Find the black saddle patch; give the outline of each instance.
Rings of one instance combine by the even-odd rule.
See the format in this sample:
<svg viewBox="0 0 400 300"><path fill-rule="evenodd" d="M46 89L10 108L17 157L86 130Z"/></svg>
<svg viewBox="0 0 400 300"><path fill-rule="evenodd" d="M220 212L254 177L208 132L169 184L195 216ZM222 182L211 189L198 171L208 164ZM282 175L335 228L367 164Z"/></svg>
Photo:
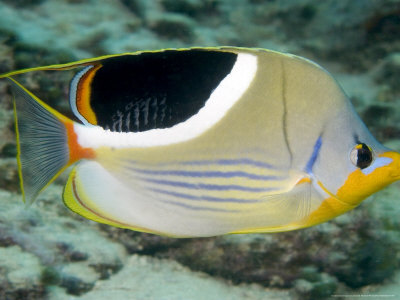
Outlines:
<svg viewBox="0 0 400 300"><path fill-rule="evenodd" d="M125 132L138 132L158 128L168 128L185 121L199 111L205 104L214 90L231 71L237 58L237 54L215 50L168 50L160 52L147 52L136 55L125 55L111 58L101 61L103 66L96 72L91 84L90 105L97 118L97 125L112 131Z"/></svg>

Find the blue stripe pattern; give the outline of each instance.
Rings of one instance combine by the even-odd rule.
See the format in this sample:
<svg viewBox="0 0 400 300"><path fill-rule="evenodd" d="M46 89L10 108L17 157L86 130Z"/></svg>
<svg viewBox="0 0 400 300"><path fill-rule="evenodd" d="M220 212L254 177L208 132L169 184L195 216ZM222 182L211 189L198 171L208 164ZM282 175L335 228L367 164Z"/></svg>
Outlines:
<svg viewBox="0 0 400 300"><path fill-rule="evenodd" d="M187 209L199 211L206 211L219 212L223 212L236 213L241 211L235 210L229 210L225 209L213 208L202 207L186 204L180 202L167 200L161 200L161 202L171 204L182 207Z"/></svg>
<svg viewBox="0 0 400 300"><path fill-rule="evenodd" d="M190 210L205 211L228 212L237 212L234 210L228 210L224 208L223 203L237 203L250 204L260 202L264 193L269 193L280 189L277 187L268 187L267 181L276 181L285 179L286 176L258 174L267 171L269 174L271 169L277 170L278 168L270 164L260 161L247 158L235 159L198 160L188 161L175 161L158 164L145 164L131 160L125 167L130 174L134 173L136 179L142 182L150 192L159 193L158 201L167 203ZM226 193L234 191L249 193L242 198L232 197ZM248 184L258 183L264 185L262 182L266 182L265 186L261 187L248 186ZM247 167L255 168L257 172L253 173L243 169ZM207 202L215 203L215 207L210 207L204 204ZM207 183L205 180L214 178L217 182ZM224 170L224 166L229 167L229 170ZM243 179L243 184L239 184L241 179ZM207 170L202 170L204 166Z"/></svg>
<svg viewBox="0 0 400 300"><path fill-rule="evenodd" d="M276 167L270 164L264 162L246 158L241 158L243 159L230 159L208 160L203 160L191 161L179 162L179 164L186 165L210 165L214 164L221 165L248 165L257 167L262 168L272 169L276 168Z"/></svg>
<svg viewBox="0 0 400 300"><path fill-rule="evenodd" d="M255 203L259 202L259 200L251 199L244 200L246 199L229 198L204 196L198 196L187 194L174 192L160 189L150 189L154 192L155 192L175 197L184 199L188 199L198 201L220 202L233 203Z"/></svg>
<svg viewBox="0 0 400 300"><path fill-rule="evenodd" d="M275 188L267 188L249 187L237 185L222 185L206 184L200 183L196 184L184 182L165 180L150 179L146 178L142 178L144 181L158 184L176 187L181 187L189 189L196 189L196 190L200 189L218 191L229 191L233 190L249 192L269 192L277 189Z"/></svg>
<svg viewBox="0 0 400 300"><path fill-rule="evenodd" d="M192 177L206 177L210 178L215 177L225 178L242 177L254 180L263 180L261 181L270 180L282 180L284 177L275 176L271 176L259 175L241 171L228 171L224 172L220 171L193 171L171 170L150 170L134 168L128 168L136 172L144 174L153 175L179 176Z"/></svg>

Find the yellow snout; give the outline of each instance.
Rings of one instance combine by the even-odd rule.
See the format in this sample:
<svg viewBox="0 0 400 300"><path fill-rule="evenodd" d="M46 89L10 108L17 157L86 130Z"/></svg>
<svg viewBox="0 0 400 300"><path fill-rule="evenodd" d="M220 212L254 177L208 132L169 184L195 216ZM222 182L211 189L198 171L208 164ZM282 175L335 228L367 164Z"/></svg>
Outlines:
<svg viewBox="0 0 400 300"><path fill-rule="evenodd" d="M327 221L344 213L356 207L367 197L394 182L400 180L400 153L389 151L378 156L370 167L362 170L358 169L350 174L342 187L338 189L336 196L328 192L320 182L320 186L330 194L331 196L323 201L318 209L312 212L301 227L308 227Z"/></svg>
<svg viewBox="0 0 400 300"><path fill-rule="evenodd" d="M350 174L342 187L337 191L336 198L350 205L355 206L361 203L362 200L392 183L400 179L400 153L389 151L378 156L370 167L362 170L358 169Z"/></svg>

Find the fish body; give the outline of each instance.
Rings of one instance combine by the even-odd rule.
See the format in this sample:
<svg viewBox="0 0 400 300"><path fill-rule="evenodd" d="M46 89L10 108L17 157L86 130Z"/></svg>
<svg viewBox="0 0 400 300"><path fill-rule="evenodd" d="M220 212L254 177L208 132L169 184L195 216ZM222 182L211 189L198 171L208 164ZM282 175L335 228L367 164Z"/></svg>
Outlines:
<svg viewBox="0 0 400 300"><path fill-rule="evenodd" d="M221 47L217 48L197 48L140 52L106 56L62 65L57 65L12 72L0 76L10 78L13 87L17 125L19 172L25 201L32 202L38 194L68 166L73 165L63 195L64 202L73 211L89 219L114 226L158 234L179 237L212 236L231 233L270 232L294 230L319 224L356 207L366 197L400 178L400 155L377 142L357 115L345 94L328 72L315 63L297 56L259 49ZM80 122L74 122L52 109L16 81L12 76L31 71L70 69L83 66L71 82L70 101L72 110Z"/></svg>

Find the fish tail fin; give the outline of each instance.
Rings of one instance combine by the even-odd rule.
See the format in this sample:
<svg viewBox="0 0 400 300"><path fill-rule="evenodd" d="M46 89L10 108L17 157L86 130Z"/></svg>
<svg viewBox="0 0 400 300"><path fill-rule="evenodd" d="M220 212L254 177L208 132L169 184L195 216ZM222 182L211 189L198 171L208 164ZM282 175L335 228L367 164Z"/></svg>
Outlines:
<svg viewBox="0 0 400 300"><path fill-rule="evenodd" d="M17 152L18 168L21 190L24 202L29 204L33 203L38 194L50 184L65 169L72 163L78 160L79 158L71 147L71 132L74 122L50 107L30 92L14 79L7 77L12 84L12 89L14 97L14 112L17 143Z"/></svg>

